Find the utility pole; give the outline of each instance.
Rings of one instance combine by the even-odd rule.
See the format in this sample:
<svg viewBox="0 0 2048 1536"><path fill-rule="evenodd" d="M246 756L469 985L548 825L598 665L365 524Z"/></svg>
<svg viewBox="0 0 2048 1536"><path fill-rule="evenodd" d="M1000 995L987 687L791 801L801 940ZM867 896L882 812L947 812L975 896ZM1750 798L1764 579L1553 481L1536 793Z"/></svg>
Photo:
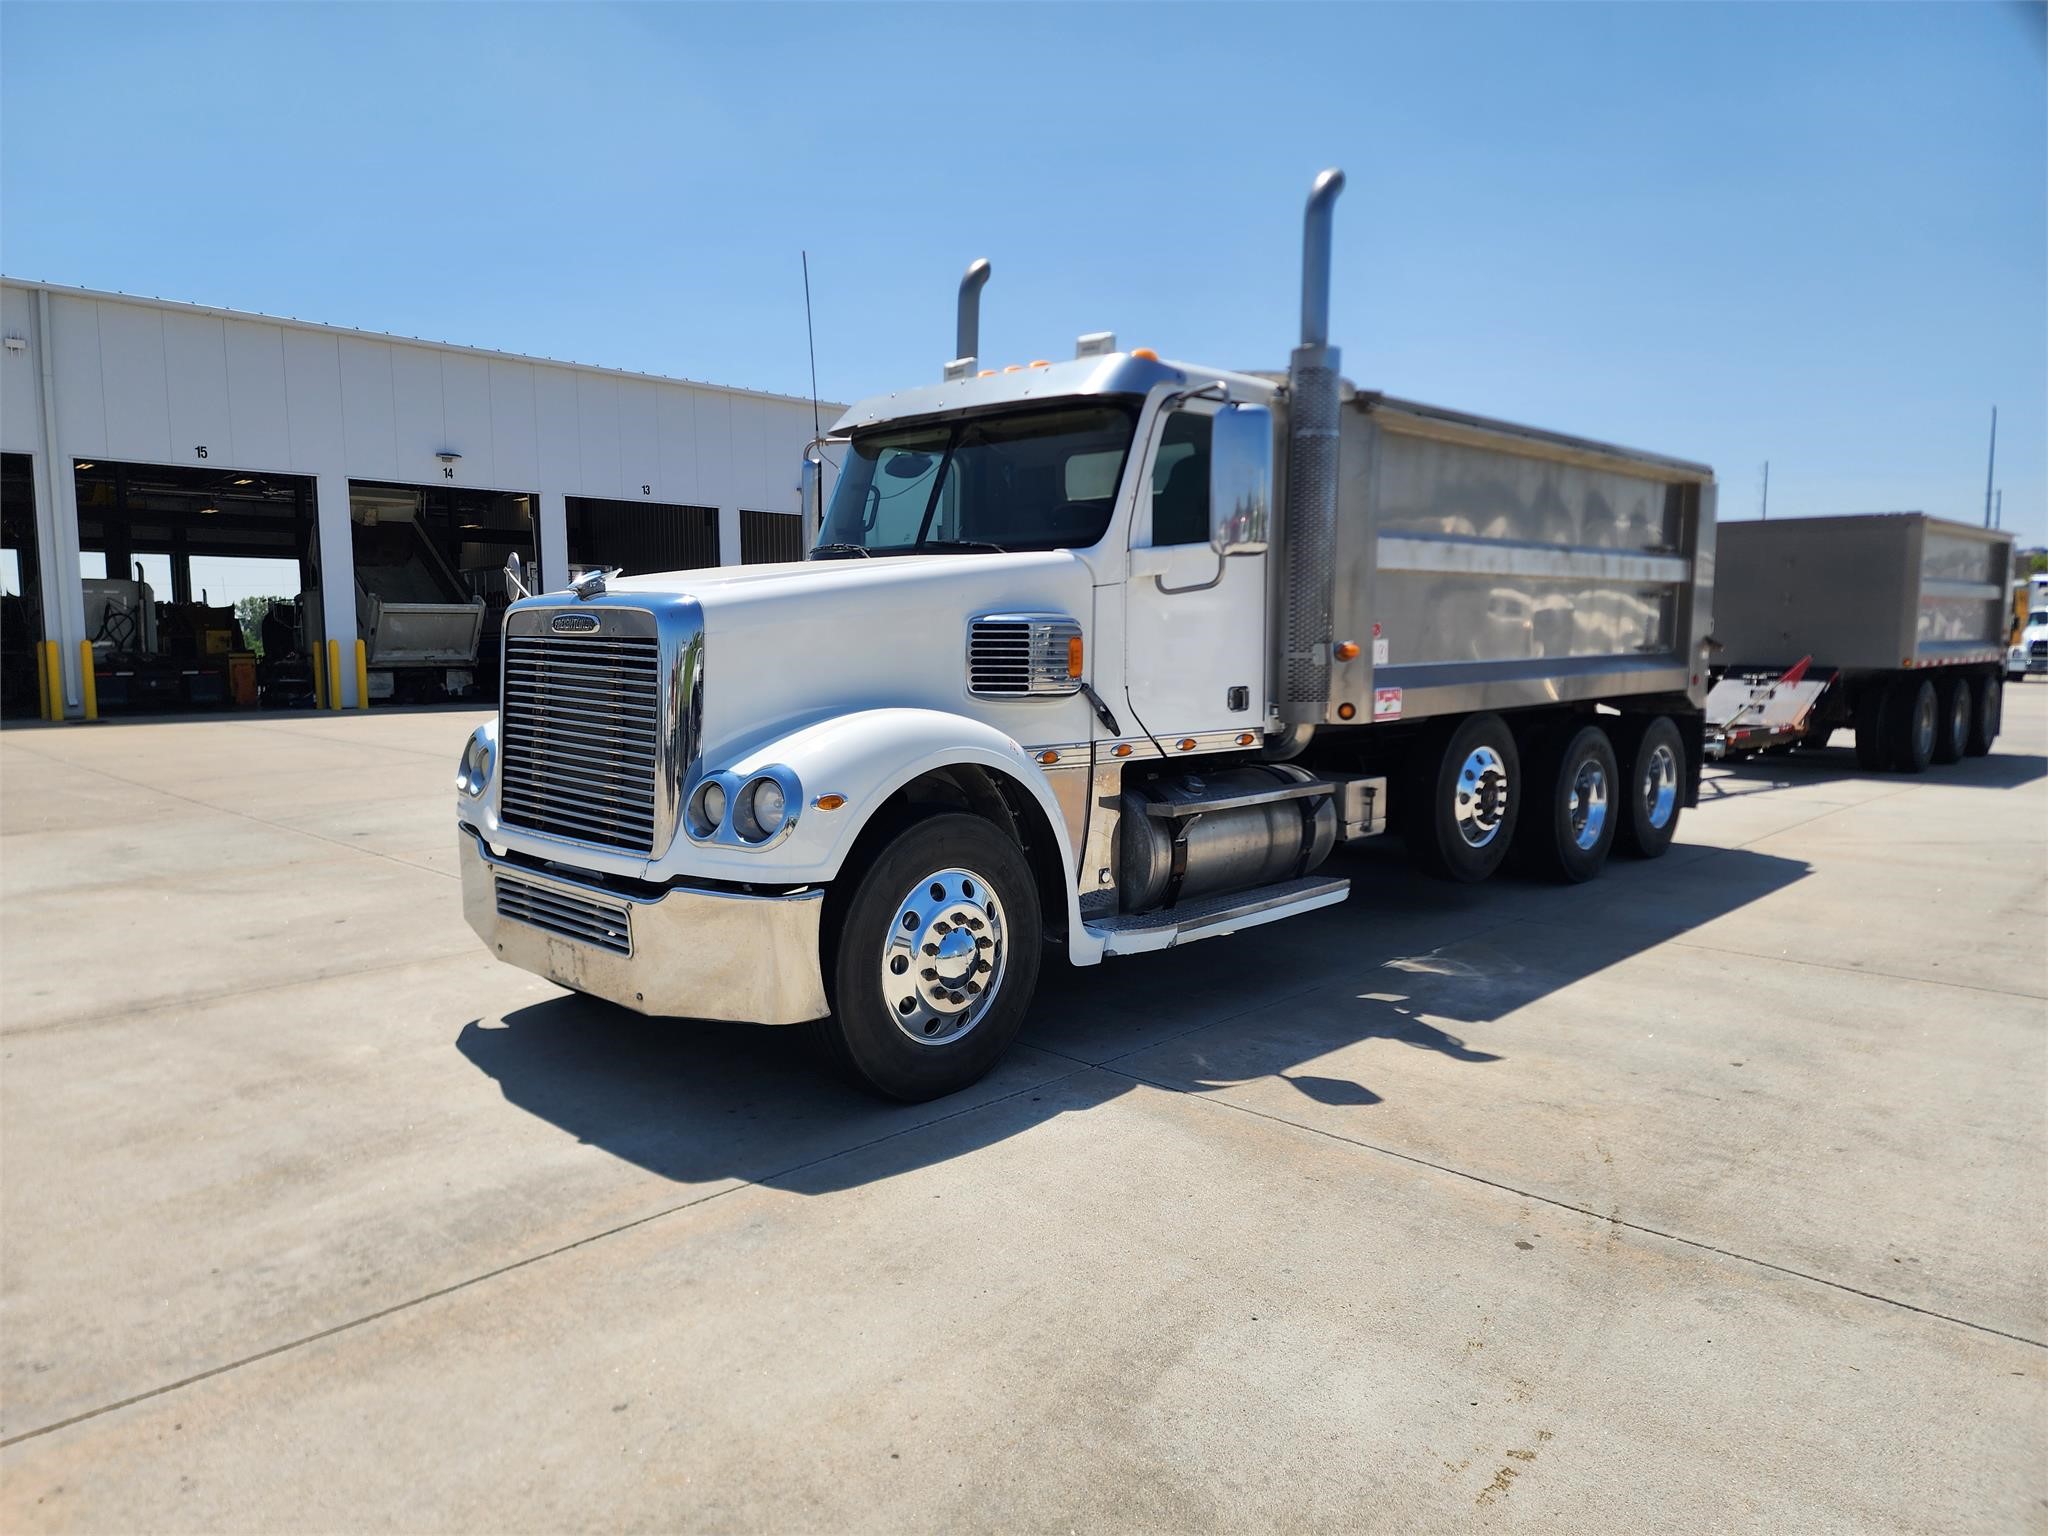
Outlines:
<svg viewBox="0 0 2048 1536"><path fill-rule="evenodd" d="M1761 520L1767 520L1768 514L1768 498L1770 465L1767 459L1763 465L1762 475Z"/></svg>
<svg viewBox="0 0 2048 1536"><path fill-rule="evenodd" d="M1995 471L1996 438L1997 424L1997 406L1992 407L1989 456L1987 464L1987 477L1985 511L1985 526L1990 528L1993 512L1993 493L1992 484Z"/></svg>
<svg viewBox="0 0 2048 1536"><path fill-rule="evenodd" d="M1994 529L2002 529L2002 487L1995 493L1993 521L1992 525Z"/></svg>

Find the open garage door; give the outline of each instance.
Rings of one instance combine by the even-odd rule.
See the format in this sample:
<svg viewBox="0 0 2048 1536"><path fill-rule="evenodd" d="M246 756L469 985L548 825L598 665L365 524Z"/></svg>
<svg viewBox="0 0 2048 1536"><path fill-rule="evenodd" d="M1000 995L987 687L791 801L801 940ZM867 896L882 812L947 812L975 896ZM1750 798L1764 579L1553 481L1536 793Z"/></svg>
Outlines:
<svg viewBox="0 0 2048 1536"><path fill-rule="evenodd" d="M743 563L749 564L797 561L804 558L801 514L741 509L740 516Z"/></svg>
<svg viewBox="0 0 2048 1536"><path fill-rule="evenodd" d="M44 638L39 552L32 458L25 454L0 455L0 713L10 718L39 714L38 645Z"/></svg>
<svg viewBox="0 0 2048 1536"><path fill-rule="evenodd" d="M93 646L97 703L102 712L309 706L314 697L300 594L318 586L313 483L307 477L101 461L74 462L86 636Z"/></svg>
<svg viewBox="0 0 2048 1536"><path fill-rule="evenodd" d="M719 563L718 516L715 508L570 497L565 502L568 559L573 571L616 567L631 575L714 566Z"/></svg>
<svg viewBox="0 0 2048 1536"><path fill-rule="evenodd" d="M530 570L536 559L532 494L351 481L350 510L359 628L367 653L370 702L497 698L499 628L510 597L503 572L507 557L515 552Z"/></svg>

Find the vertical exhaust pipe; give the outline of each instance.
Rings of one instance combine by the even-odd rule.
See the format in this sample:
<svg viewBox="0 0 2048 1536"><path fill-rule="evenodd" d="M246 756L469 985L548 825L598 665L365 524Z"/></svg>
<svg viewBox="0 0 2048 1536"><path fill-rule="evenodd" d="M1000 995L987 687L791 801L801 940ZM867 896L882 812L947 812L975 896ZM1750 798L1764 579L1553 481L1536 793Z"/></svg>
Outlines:
<svg viewBox="0 0 2048 1536"><path fill-rule="evenodd" d="M992 269L988 259L977 259L968 266L960 282L958 293L955 360L978 359L979 308L981 291L990 277Z"/></svg>
<svg viewBox="0 0 2048 1536"><path fill-rule="evenodd" d="M1283 718L1290 723L1322 723L1328 706L1332 605L1332 559L1338 502L1340 352L1328 341L1334 206L1346 183L1342 170L1332 168L1316 177L1304 213L1301 338L1291 356L1288 380L1289 415L1285 536L1287 614L1279 689Z"/></svg>

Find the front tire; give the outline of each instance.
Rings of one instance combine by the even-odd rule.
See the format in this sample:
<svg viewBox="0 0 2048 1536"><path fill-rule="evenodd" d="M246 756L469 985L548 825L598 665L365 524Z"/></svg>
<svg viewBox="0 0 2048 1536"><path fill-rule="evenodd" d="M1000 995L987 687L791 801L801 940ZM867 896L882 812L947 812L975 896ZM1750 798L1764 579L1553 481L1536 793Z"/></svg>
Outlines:
<svg viewBox="0 0 2048 1536"><path fill-rule="evenodd" d="M1675 725L1667 716L1657 716L1641 732L1631 758L1626 811L1616 831L1623 848L1641 858L1656 858L1665 852L1673 840L1682 809L1686 770L1683 742Z"/></svg>
<svg viewBox="0 0 2048 1536"><path fill-rule="evenodd" d="M1452 731L1438 756L1426 754L1411 797L1412 812L1405 837L1412 860L1428 873L1463 883L1481 883L1498 869L1513 841L1523 787L1519 754L1513 734L1498 714L1484 713L1466 718Z"/></svg>
<svg viewBox="0 0 2048 1536"><path fill-rule="evenodd" d="M982 1078L1000 1059L1021 1029L1035 987L1041 955L1042 918L1034 879L1022 849L992 824L972 815L946 813L913 823L885 846L860 879L839 922L830 973L833 1013L811 1027L827 1060L860 1085L892 1099L918 1103L955 1092Z"/></svg>

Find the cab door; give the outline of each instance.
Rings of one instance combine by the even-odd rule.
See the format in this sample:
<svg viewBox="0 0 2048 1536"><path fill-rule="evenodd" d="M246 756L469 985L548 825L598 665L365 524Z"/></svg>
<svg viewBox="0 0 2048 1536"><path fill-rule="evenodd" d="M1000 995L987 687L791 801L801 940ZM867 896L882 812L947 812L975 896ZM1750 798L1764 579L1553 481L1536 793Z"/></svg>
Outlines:
<svg viewBox="0 0 2048 1536"><path fill-rule="evenodd" d="M1262 407L1193 399L1159 417L1133 522L1125 632L1125 679L1128 701L1139 727L1172 751L1178 739L1262 731L1267 702L1267 560L1265 527L1270 505L1271 425ZM1223 516L1212 523L1212 500L1220 497Z"/></svg>

